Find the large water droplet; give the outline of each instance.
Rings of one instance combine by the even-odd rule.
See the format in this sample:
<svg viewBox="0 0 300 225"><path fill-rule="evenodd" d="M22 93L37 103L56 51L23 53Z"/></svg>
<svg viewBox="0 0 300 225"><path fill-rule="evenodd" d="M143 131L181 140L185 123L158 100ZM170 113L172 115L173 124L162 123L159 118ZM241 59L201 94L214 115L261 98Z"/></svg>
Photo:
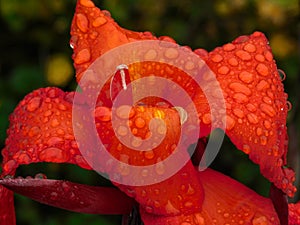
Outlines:
<svg viewBox="0 0 300 225"><path fill-rule="evenodd" d="M253 74L249 72L245 71L242 71L239 75L239 79L245 83L247 83L247 84L252 82L254 78Z"/></svg>
<svg viewBox="0 0 300 225"><path fill-rule="evenodd" d="M166 55L164 56L170 59L174 59L178 57L179 53L177 49L173 48L169 48L165 51L164 55Z"/></svg>
<svg viewBox="0 0 300 225"><path fill-rule="evenodd" d="M59 163L68 161L69 156L66 151L63 150L58 148L52 147L45 149L39 153L39 157L41 161L50 162L54 162Z"/></svg>
<svg viewBox="0 0 300 225"><path fill-rule="evenodd" d="M259 91L261 91L269 88L270 86L270 85L267 81L263 80L262 80L257 84L256 89Z"/></svg>
<svg viewBox="0 0 300 225"><path fill-rule="evenodd" d="M251 55L247 52L243 50L239 50L235 52L235 55L244 61L252 60L251 59Z"/></svg>
<svg viewBox="0 0 300 225"><path fill-rule="evenodd" d="M249 96L252 93L250 89L245 85L237 82L234 82L229 84L229 88L235 92L240 93L242 93Z"/></svg>
<svg viewBox="0 0 300 225"><path fill-rule="evenodd" d="M92 26L97 27L101 26L107 23L107 19L104 17L98 17L92 22Z"/></svg>
<svg viewBox="0 0 300 225"><path fill-rule="evenodd" d="M91 57L91 54L89 49L86 48L81 50L75 55L74 62L77 64L82 64L87 62L90 61Z"/></svg>
<svg viewBox="0 0 300 225"><path fill-rule="evenodd" d="M157 51L153 49L148 50L145 54L144 57L145 60L152 60L156 59L157 55Z"/></svg>
<svg viewBox="0 0 300 225"><path fill-rule="evenodd" d="M134 122L135 126L138 128L143 128L146 124L145 120L141 117L137 117Z"/></svg>
<svg viewBox="0 0 300 225"><path fill-rule="evenodd" d="M249 101L249 99L245 94L239 93L235 93L233 96L234 100L238 103L245 103Z"/></svg>
<svg viewBox="0 0 300 225"><path fill-rule="evenodd" d="M88 31L88 22L89 24L87 17L83 14L80 13L76 14L76 24L81 31L85 33Z"/></svg>
<svg viewBox="0 0 300 225"><path fill-rule="evenodd" d="M260 104L260 107L261 111L265 113L271 117L275 116L276 112L272 106L264 103Z"/></svg>
<svg viewBox="0 0 300 225"><path fill-rule="evenodd" d="M215 54L211 56L211 60L216 63L218 63L222 61L223 59L223 57L219 54Z"/></svg>
<svg viewBox="0 0 300 225"><path fill-rule="evenodd" d="M269 223L266 217L265 216L261 216L259 217L255 217L252 221L252 225L268 225Z"/></svg>
<svg viewBox="0 0 300 225"><path fill-rule="evenodd" d="M107 122L111 120L111 112L109 108L100 106L101 107L96 107L94 113L95 119L96 119L103 122Z"/></svg>
<svg viewBox="0 0 300 225"><path fill-rule="evenodd" d="M249 113L248 115L247 113L247 118L249 122L253 124L257 124L259 122L258 118L255 114L251 113Z"/></svg>
<svg viewBox="0 0 300 225"><path fill-rule="evenodd" d="M261 63L260 63L256 66L256 70L260 75L265 76L267 76L269 74L269 70L267 66L265 64Z"/></svg>
<svg viewBox="0 0 300 225"><path fill-rule="evenodd" d="M94 7L95 6L93 2L90 0L80 0L80 4L83 6L88 7Z"/></svg>
<svg viewBox="0 0 300 225"><path fill-rule="evenodd" d="M40 134L40 128L36 126L32 127L31 127L28 133L29 138L30 137L33 137L39 134Z"/></svg>
<svg viewBox="0 0 300 225"><path fill-rule="evenodd" d="M39 108L41 104L42 100L40 97L35 97L31 99L28 103L26 107L27 111L32 112L33 112Z"/></svg>
<svg viewBox="0 0 300 225"><path fill-rule="evenodd" d="M47 176L46 175L42 173L37 173L39 174L36 174L34 178L37 179L47 179Z"/></svg>
<svg viewBox="0 0 300 225"><path fill-rule="evenodd" d="M254 45L250 43L249 43L245 45L243 49L248 52L252 53L256 51L256 49L255 45Z"/></svg>

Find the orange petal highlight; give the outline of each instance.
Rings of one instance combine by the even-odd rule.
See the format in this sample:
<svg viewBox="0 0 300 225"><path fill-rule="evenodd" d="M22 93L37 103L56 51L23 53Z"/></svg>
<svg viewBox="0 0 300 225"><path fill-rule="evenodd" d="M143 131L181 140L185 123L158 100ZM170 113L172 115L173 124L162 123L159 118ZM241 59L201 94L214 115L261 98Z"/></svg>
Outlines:
<svg viewBox="0 0 300 225"><path fill-rule="evenodd" d="M10 126L8 130L8 136L6 140L6 145L2 152L3 156L3 175L14 174L17 167L21 164L27 164L35 162L40 162L73 163L87 169L90 168L80 154L78 147L73 134L72 123L72 109L73 93L65 93L57 88L46 88L39 89L27 95L18 105L10 117Z"/></svg>
<svg viewBox="0 0 300 225"><path fill-rule="evenodd" d="M198 178L202 181L205 194L205 200L201 211L191 214L187 214L171 217L160 217L148 214L148 213L142 210L141 212L145 225L150 225L154 224L159 225L164 225L168 224L177 225L184 225L182 224L191 225L231 224L272 225L279 225L280 223L274 208L270 199L262 197L250 189L238 182L220 173L210 169L198 173Z"/></svg>
<svg viewBox="0 0 300 225"><path fill-rule="evenodd" d="M261 173L289 196L293 196L296 190L292 183L294 180L294 172L290 169L286 168L287 138L286 120L288 108L287 103L287 97L282 83L266 37L261 32L256 32L249 36L242 36L233 41L233 42L217 48L208 54L203 53L203 51L195 50L206 62L210 68L214 71L223 90L226 101L227 113L227 128L226 133L237 147L249 155L251 160L260 165Z"/></svg>

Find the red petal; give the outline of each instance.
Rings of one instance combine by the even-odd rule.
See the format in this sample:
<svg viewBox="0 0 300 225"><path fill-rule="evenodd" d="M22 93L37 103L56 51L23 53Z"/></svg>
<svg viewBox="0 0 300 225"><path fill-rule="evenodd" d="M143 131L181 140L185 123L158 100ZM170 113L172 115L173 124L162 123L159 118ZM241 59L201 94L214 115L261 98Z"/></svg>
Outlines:
<svg viewBox="0 0 300 225"><path fill-rule="evenodd" d="M140 211L145 225L150 225L154 224L159 225L163 225L167 224L178 225L187 224L191 225L204 224L251 224L256 225L260 224L269 225L279 225L280 223L274 208L270 199L262 197L250 189L238 182L222 174L209 169L198 173L198 177L203 183L205 194L205 199L201 212L170 217L161 217L149 214L144 211Z"/></svg>
<svg viewBox="0 0 300 225"><path fill-rule="evenodd" d="M8 136L6 140L6 145L2 152L3 156L3 175L9 174L13 175L18 165L39 162L73 163L87 169L90 168L80 154L78 147L73 134L72 123L72 107L73 93L65 93L57 88L47 88L43 89L39 89L27 95L18 105L10 117L10 126L8 130Z"/></svg>
<svg viewBox="0 0 300 225"><path fill-rule="evenodd" d="M287 197L282 191L272 184L270 190L270 198L272 201L275 209L278 215L280 222L281 225L288 225L288 201Z"/></svg>
<svg viewBox="0 0 300 225"><path fill-rule="evenodd" d="M72 22L71 33L72 36L71 41L71 45L74 49L73 59L76 72L77 80L79 81L83 73L89 66L96 59L107 51L120 45L136 40L157 39L149 32L135 32L124 29L118 26L110 16L109 12L103 10L103 12L95 6L91 0L79 0L77 3L75 15Z"/></svg>
<svg viewBox="0 0 300 225"><path fill-rule="evenodd" d="M227 113L227 128L226 132L236 146L249 155L251 160L260 165L261 173L289 196L293 196L296 190L292 183L294 180L294 172L290 169L286 168L287 138L286 120L288 108L287 103L287 95L284 90L268 41L264 35L258 31L249 36L241 36L231 43L227 44L222 47L217 48L208 54L201 52L200 56L205 60L210 68L214 71L223 90L226 101Z"/></svg>
<svg viewBox="0 0 300 225"><path fill-rule="evenodd" d="M292 203L289 204L289 225L300 225L300 200L299 202L294 204Z"/></svg>
<svg viewBox="0 0 300 225"><path fill-rule="evenodd" d="M1 185L0 186L0 224L3 225L15 225L16 223L15 216L14 203L13 196L13 192L5 188Z"/></svg>
<svg viewBox="0 0 300 225"><path fill-rule="evenodd" d="M180 147L178 143L181 128L179 116L176 109L138 106L131 108L129 115L129 128L124 125L119 125L127 122L126 107L122 106L116 109L115 126L116 134L115 134L109 117L103 116L105 111L110 116L110 110L104 107L99 107L96 109L102 117L96 116L96 124L100 138L112 156L125 164L112 165L111 167L106 169L111 177L115 174L122 177L120 180L126 179L130 181L129 185L115 184L124 192L138 201L143 209L150 213L161 215L171 215L183 213L193 212L201 209L203 198L203 192L201 183L197 178L197 174L190 160L186 148ZM159 141L154 138L160 135L155 133L165 132L162 142L148 151L141 151L135 148L147 149L147 144L143 143L149 135L152 140L150 144L154 144ZM167 128L155 127L150 133L150 121L154 127L153 118L161 118L164 122ZM175 164L170 165L165 159L175 154L180 157ZM137 174L130 165L137 167L144 166ZM138 180L144 180L146 184L133 186ZM169 170L173 172L171 178L165 175ZM161 178L160 177L164 178L160 181L156 181L153 185L153 180ZM134 133L131 140L129 134L130 132ZM184 157L188 160L187 164L184 160ZM146 166L153 166L153 167L146 169ZM180 171L179 169L186 163L186 164ZM126 138L122 143L122 137ZM179 199L178 194L181 196ZM150 181L150 185L147 181Z"/></svg>
<svg viewBox="0 0 300 225"><path fill-rule="evenodd" d="M96 187L65 181L45 179L25 179L21 178L13 179L9 178L7 179L0 180L0 184L19 194L26 196L44 204L76 212L94 214L129 214L134 206L134 200L128 197L117 189L116 188L102 187ZM8 207L6 206L0 209L5 209Z"/></svg>

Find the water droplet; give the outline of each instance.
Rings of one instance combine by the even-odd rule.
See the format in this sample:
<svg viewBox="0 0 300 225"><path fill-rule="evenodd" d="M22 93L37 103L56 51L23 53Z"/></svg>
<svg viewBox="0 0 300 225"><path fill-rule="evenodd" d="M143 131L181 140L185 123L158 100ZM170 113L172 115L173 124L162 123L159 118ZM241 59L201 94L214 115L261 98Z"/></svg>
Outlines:
<svg viewBox="0 0 300 225"><path fill-rule="evenodd" d="M235 120L231 117L227 115L226 118L226 129L228 130L232 130L234 128L235 124Z"/></svg>
<svg viewBox="0 0 300 225"><path fill-rule="evenodd" d="M85 33L88 31L88 22L89 24L87 17L83 14L80 13L76 14L76 24L81 31Z"/></svg>
<svg viewBox="0 0 300 225"><path fill-rule="evenodd" d="M69 156L67 152L61 149L53 147L51 147L43 150L39 153L39 157L41 161L50 162L58 163L67 162L69 158Z"/></svg>
<svg viewBox="0 0 300 225"><path fill-rule="evenodd" d="M169 48L165 51L164 55L166 55L164 56L170 59L174 59L178 57L179 53L177 49L173 48Z"/></svg>
<svg viewBox="0 0 300 225"><path fill-rule="evenodd" d="M266 104L272 105L273 102L271 98L266 96L263 97L263 102L268 103Z"/></svg>
<svg viewBox="0 0 300 225"><path fill-rule="evenodd" d="M147 159L153 159L155 155L153 151L151 150L147 150L149 151L144 151L144 157Z"/></svg>
<svg viewBox="0 0 300 225"><path fill-rule="evenodd" d="M247 84L252 82L254 77L252 73L246 71L242 71L239 75L239 79L245 83L247 83Z"/></svg>
<svg viewBox="0 0 300 225"><path fill-rule="evenodd" d="M207 114L204 114L202 118L202 122L205 124L210 124L211 122L211 116L208 112Z"/></svg>
<svg viewBox="0 0 300 225"><path fill-rule="evenodd" d="M103 122L107 122L111 120L111 112L109 108L100 106L101 107L96 107L94 113L95 119L96 119Z"/></svg>
<svg viewBox="0 0 300 225"><path fill-rule="evenodd" d="M237 66L239 64L237 59L232 57L232 58L229 59L228 62L231 66Z"/></svg>
<svg viewBox="0 0 300 225"><path fill-rule="evenodd" d="M235 49L236 47L231 43L227 43L229 44L225 44L223 47L224 50L227 51L231 51Z"/></svg>
<svg viewBox="0 0 300 225"><path fill-rule="evenodd" d="M249 96L252 93L250 89L245 85L237 82L234 82L229 84L229 88L235 92L242 93Z"/></svg>
<svg viewBox="0 0 300 225"><path fill-rule="evenodd" d="M50 197L51 200L56 200L58 196L58 193L56 192L51 192Z"/></svg>
<svg viewBox="0 0 300 225"><path fill-rule="evenodd" d="M256 89L259 91L261 91L265 89L268 89L270 86L268 82L264 80L262 80L257 84Z"/></svg>
<svg viewBox="0 0 300 225"><path fill-rule="evenodd" d="M261 54L257 54L256 53L255 58L258 62L264 62L265 61L265 57Z"/></svg>
<svg viewBox="0 0 300 225"><path fill-rule="evenodd" d="M39 108L41 104L42 100L40 97L35 97L31 99L30 100L27 105L26 107L27 111L32 112L33 112Z"/></svg>
<svg viewBox="0 0 300 225"><path fill-rule="evenodd" d="M227 66L222 66L218 69L218 73L224 75L228 74L230 70Z"/></svg>
<svg viewBox="0 0 300 225"><path fill-rule="evenodd" d="M137 117L134 122L136 127L139 128L143 128L146 124L145 120L141 117Z"/></svg>
<svg viewBox="0 0 300 225"><path fill-rule="evenodd" d="M229 213L225 213L223 214L224 218L227 218L231 215Z"/></svg>
<svg viewBox="0 0 300 225"><path fill-rule="evenodd" d="M268 140L266 136L261 136L260 138L260 142L262 145L266 145Z"/></svg>
<svg viewBox="0 0 300 225"><path fill-rule="evenodd" d="M292 108L292 103L289 101L287 101L287 109L289 112Z"/></svg>
<svg viewBox="0 0 300 225"><path fill-rule="evenodd" d="M28 133L29 138L30 137L33 137L39 134L40 134L40 128L36 126L32 127L31 127Z"/></svg>
<svg viewBox="0 0 300 225"><path fill-rule="evenodd" d="M190 208L194 206L193 202L189 201L186 201L184 204L184 205L186 208Z"/></svg>
<svg viewBox="0 0 300 225"><path fill-rule="evenodd" d="M132 118L135 114L135 112L132 108L131 110L131 106L127 105L123 105L119 107L116 110L116 114L119 118L124 119L128 119ZM141 109L141 107L138 108Z"/></svg>
<svg viewBox="0 0 300 225"><path fill-rule="evenodd" d="M243 144L242 151L247 154L248 154L252 151L251 150L250 146L245 144L244 146Z"/></svg>
<svg viewBox="0 0 300 225"><path fill-rule="evenodd" d="M104 17L98 17L92 22L92 26L97 27L101 26L107 23L107 19Z"/></svg>
<svg viewBox="0 0 300 225"><path fill-rule="evenodd" d="M211 56L211 60L216 63L218 63L222 61L223 59L223 57L219 54L213 54L215 55Z"/></svg>
<svg viewBox="0 0 300 225"><path fill-rule="evenodd" d="M260 104L260 107L261 111L265 113L271 117L275 116L276 112L272 106L264 103Z"/></svg>
<svg viewBox="0 0 300 225"><path fill-rule="evenodd" d="M266 217L265 216L261 216L259 217L255 217L252 221L252 225L268 225L269 223Z"/></svg>
<svg viewBox="0 0 300 225"><path fill-rule="evenodd" d="M164 163L160 160L159 159L155 166L155 170L158 175L163 175L165 172L165 167Z"/></svg>
<svg viewBox="0 0 300 225"><path fill-rule="evenodd" d="M281 81L284 81L286 79L286 75L284 71L280 69L278 69L278 71Z"/></svg>
<svg viewBox="0 0 300 225"><path fill-rule="evenodd" d="M153 49L148 50L145 54L144 57L145 60L152 60L156 59L157 55L157 51Z"/></svg>
<svg viewBox="0 0 300 225"><path fill-rule="evenodd" d="M243 49L248 52L252 53L256 51L256 49L255 45L254 45L250 43L249 43L245 45Z"/></svg>
<svg viewBox="0 0 300 225"><path fill-rule="evenodd" d="M126 136L128 134L128 130L126 126L119 126L117 129L117 133L121 136Z"/></svg>
<svg viewBox="0 0 300 225"><path fill-rule="evenodd" d="M235 93L233 96L234 100L238 103L245 103L249 101L249 99L245 94L239 93Z"/></svg>
<svg viewBox="0 0 300 225"><path fill-rule="evenodd" d="M246 105L246 108L251 112L255 112L257 110L256 106L250 103Z"/></svg>
<svg viewBox="0 0 300 225"><path fill-rule="evenodd" d="M244 116L244 114L243 110L242 110L238 108L234 108L233 110L233 114L238 117L241 118L245 117Z"/></svg>
<svg viewBox="0 0 300 225"><path fill-rule="evenodd" d="M39 173L37 174L36 174L34 178L37 179L47 179L47 176L45 174Z"/></svg>
<svg viewBox="0 0 300 225"><path fill-rule="evenodd" d="M89 0L80 0L80 4L83 6L88 7L94 7L95 6L93 2Z"/></svg>
<svg viewBox="0 0 300 225"><path fill-rule="evenodd" d="M260 63L256 66L256 70L260 75L265 76L267 76L269 74L269 70L267 66L265 64L261 63Z"/></svg>
<svg viewBox="0 0 300 225"><path fill-rule="evenodd" d="M131 145L136 148L142 145L142 141L143 142L141 138L139 137L133 137L133 140L131 141Z"/></svg>
<svg viewBox="0 0 300 225"><path fill-rule="evenodd" d="M247 113L247 118L249 122L253 124L257 124L259 122L258 118L255 114L251 113L249 113L248 115Z"/></svg>
<svg viewBox="0 0 300 225"><path fill-rule="evenodd" d="M187 61L185 64L185 69L188 70L193 70L195 68L195 64L191 61Z"/></svg>
<svg viewBox="0 0 300 225"><path fill-rule="evenodd" d="M152 214L153 212L153 208L150 206L146 206L145 209L146 212Z"/></svg>
<svg viewBox="0 0 300 225"><path fill-rule="evenodd" d="M247 52L243 50L239 50L235 52L235 55L244 61L252 60L251 59L251 55Z"/></svg>
<svg viewBox="0 0 300 225"><path fill-rule="evenodd" d="M264 124L265 128L270 129L271 127L271 122L269 120L265 120L263 124Z"/></svg>
<svg viewBox="0 0 300 225"><path fill-rule="evenodd" d="M266 59L270 62L274 61L273 60L273 56L271 52L267 50L267 51L264 52L264 55Z"/></svg>
<svg viewBox="0 0 300 225"><path fill-rule="evenodd" d="M262 128L258 127L256 130L256 132L257 136L261 136L262 134Z"/></svg>
<svg viewBox="0 0 300 225"><path fill-rule="evenodd" d="M51 126L54 128L60 125L60 121L59 123L58 119L54 118L56 119L51 120Z"/></svg>
<svg viewBox="0 0 300 225"><path fill-rule="evenodd" d="M89 49L86 48L81 50L76 54L78 55L75 55L74 62L77 64L82 64L87 62L90 61L91 58L91 54Z"/></svg>

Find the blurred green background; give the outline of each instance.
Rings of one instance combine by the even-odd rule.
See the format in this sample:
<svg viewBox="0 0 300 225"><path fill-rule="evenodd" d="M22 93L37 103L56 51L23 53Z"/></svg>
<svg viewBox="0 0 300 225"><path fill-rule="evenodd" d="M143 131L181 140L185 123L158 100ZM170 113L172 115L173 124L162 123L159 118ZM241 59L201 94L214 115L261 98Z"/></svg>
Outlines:
<svg viewBox="0 0 300 225"><path fill-rule="evenodd" d="M289 146L289 165L293 166L295 170L300 172L300 154L299 150L300 126L299 105L300 101L299 46L299 9L297 0L164 0L157 1L148 0L95 0L96 5L111 12L112 16L121 26L138 31L150 31L158 36L165 35L173 37L179 44L209 50L226 43L243 34L249 34L256 30L264 32L268 38L279 67L286 72L287 78L284 82L285 88L293 107L288 116L288 123L290 139ZM39 87L58 86L65 90L73 90L76 86L71 58L72 51L69 45L69 30L75 7L75 0L0 0L0 145L3 149L8 123L8 115L12 112L16 105L26 94ZM38 225L81 224L100 224L107 225L120 224L120 217L114 217L76 214L42 205L17 195L16 202L18 224ZM235 178L264 195L268 193L269 184L259 173L258 167L249 161L247 156L239 151L234 151L235 147L226 139L222 149L213 165L213 167ZM95 173L77 168L76 166L47 164L38 164L21 167L17 174L25 176L43 172L50 178L66 179L88 184L111 185ZM299 188L299 173L296 181ZM299 200L299 196L290 201Z"/></svg>

